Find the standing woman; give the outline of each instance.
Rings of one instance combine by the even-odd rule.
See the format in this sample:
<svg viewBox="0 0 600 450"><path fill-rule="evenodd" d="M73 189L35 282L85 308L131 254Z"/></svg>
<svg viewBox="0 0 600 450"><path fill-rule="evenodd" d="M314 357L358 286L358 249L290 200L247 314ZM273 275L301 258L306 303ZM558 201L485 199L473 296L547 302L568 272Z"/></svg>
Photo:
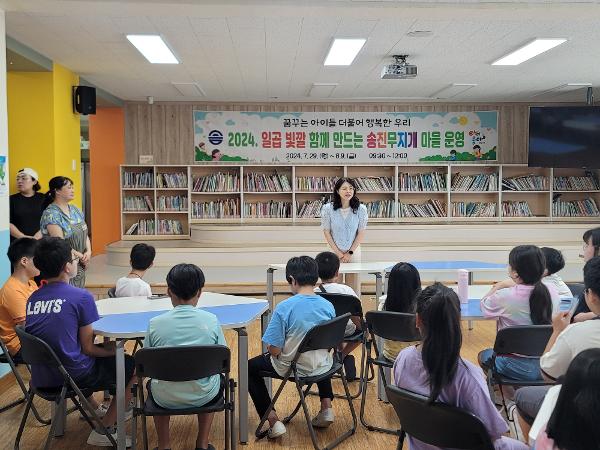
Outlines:
<svg viewBox="0 0 600 450"><path fill-rule="evenodd" d="M69 203L74 197L73 181L67 177L58 176L51 179L49 183L49 189L46 195L45 204L46 208L41 216L40 228L43 235L63 238L68 241L74 251L74 255L79 258L77 277L71 279L70 283L75 286L83 288L85 284L85 270L91 258L91 244L88 234L88 229L82 211Z"/></svg>
<svg viewBox="0 0 600 450"><path fill-rule="evenodd" d="M30 168L25 168L18 171L16 178L18 193L11 195L9 200L10 228L11 241L20 238L27 237L39 239L41 237L40 228L40 219L42 215L44 199L44 195L38 192L41 188L38 179L38 175L36 171Z"/></svg>
<svg viewBox="0 0 600 450"><path fill-rule="evenodd" d="M336 182L333 192L333 201L324 205L321 212L321 225L327 242L332 251L339 257L342 263L355 262L361 262L361 252L360 245L364 239L364 235L368 220L367 210L355 194L357 189L354 179L343 177ZM361 293L360 286L360 274L346 274L344 283L353 288L360 298Z"/></svg>

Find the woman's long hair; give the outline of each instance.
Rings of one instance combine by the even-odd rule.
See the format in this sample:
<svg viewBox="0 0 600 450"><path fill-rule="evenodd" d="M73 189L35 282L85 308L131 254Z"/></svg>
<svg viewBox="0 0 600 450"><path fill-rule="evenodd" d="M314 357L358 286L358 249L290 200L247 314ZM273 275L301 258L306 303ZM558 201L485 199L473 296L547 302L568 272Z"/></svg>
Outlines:
<svg viewBox="0 0 600 450"><path fill-rule="evenodd" d="M535 325L546 325L552 323L552 302L550 293L548 289L542 282L543 277L546 265L544 255L539 247L532 245L522 245L513 248L509 255L509 263L512 268L526 285L533 285L534 288L530 295L529 301L531 322Z"/></svg>
<svg viewBox="0 0 600 450"><path fill-rule="evenodd" d="M342 177L336 181L333 191L333 209L336 210L341 208L342 204L341 197L338 192L344 182L349 183L354 189L354 196L350 200L350 207L355 214L360 206L360 201L356 195L356 193L358 190L357 186L355 182L352 178L346 177Z"/></svg>
<svg viewBox="0 0 600 450"><path fill-rule="evenodd" d="M554 440L556 448L562 450L571 450L596 449L600 448L600 428L597 423L600 416L600 347L581 351L572 361L566 373L558 399L552 414L548 422L546 430L547 435Z"/></svg>
<svg viewBox="0 0 600 450"><path fill-rule="evenodd" d="M49 182L49 189L45 195L45 198L41 209L46 209L50 204L54 202L56 195L56 191L61 189L68 184L74 184L70 178L62 176L57 176L52 178Z"/></svg>
<svg viewBox="0 0 600 450"><path fill-rule="evenodd" d="M387 296L385 301L384 310L389 311L405 313L414 313L416 308L416 297L421 291L421 280L418 270L412 264L404 262L399 262L394 266L390 272L388 282Z"/></svg>
<svg viewBox="0 0 600 450"><path fill-rule="evenodd" d="M455 378L460 357L460 350L462 342L462 336L460 318L460 302L456 293L451 289L439 283L435 283L421 291L417 299L417 313L422 324L421 330L422 340L422 360L429 379L430 389L429 402L435 402L440 393Z"/></svg>

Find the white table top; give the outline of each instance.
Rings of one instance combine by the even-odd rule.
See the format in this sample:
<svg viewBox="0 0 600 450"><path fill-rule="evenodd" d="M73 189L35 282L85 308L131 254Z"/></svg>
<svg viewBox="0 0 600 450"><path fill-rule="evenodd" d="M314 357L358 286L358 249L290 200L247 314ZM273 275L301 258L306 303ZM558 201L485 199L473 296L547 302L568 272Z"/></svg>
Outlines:
<svg viewBox="0 0 600 450"><path fill-rule="evenodd" d="M339 271L340 274L351 273L377 273L375 272L383 273L387 267L393 266L396 262L391 262L372 262L350 263L341 263ZM270 269L281 270L285 270L287 264L269 264L268 267Z"/></svg>

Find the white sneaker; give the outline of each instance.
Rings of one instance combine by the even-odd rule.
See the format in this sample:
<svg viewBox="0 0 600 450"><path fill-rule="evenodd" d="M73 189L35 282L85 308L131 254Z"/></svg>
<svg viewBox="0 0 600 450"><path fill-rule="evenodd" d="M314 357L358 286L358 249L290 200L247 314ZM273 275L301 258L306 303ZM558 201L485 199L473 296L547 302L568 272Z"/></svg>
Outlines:
<svg viewBox="0 0 600 450"><path fill-rule="evenodd" d="M334 421L334 414L332 408L327 408L327 409L320 411L317 416L312 419L312 423L313 427L320 428L326 428L330 426Z"/></svg>
<svg viewBox="0 0 600 450"><path fill-rule="evenodd" d="M281 436L287 432L285 425L280 421L278 421L269 429L268 434L268 439L275 439Z"/></svg>
<svg viewBox="0 0 600 450"><path fill-rule="evenodd" d="M90 445L104 447L112 447L113 445L106 435L100 433L95 430L92 430L87 440L87 444ZM131 447L131 440L130 436L126 436L126 447ZM111 435L116 442L117 439L117 435L116 431Z"/></svg>
<svg viewBox="0 0 600 450"><path fill-rule="evenodd" d="M96 415L100 418L103 418L105 415L109 407L102 403L100 403L98 407L95 411ZM84 418L80 411L79 413L79 418L82 420L84 420Z"/></svg>

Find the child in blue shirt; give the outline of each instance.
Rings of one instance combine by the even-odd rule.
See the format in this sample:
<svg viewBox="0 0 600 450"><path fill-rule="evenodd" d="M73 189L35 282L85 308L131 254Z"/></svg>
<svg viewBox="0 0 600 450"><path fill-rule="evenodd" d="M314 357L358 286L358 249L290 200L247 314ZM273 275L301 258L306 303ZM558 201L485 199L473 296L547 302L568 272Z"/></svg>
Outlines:
<svg viewBox="0 0 600 450"><path fill-rule="evenodd" d="M249 392L259 416L263 416L267 410L271 400L260 371L275 372L283 376L289 368L303 339L310 329L335 317L335 312L331 303L314 293L314 289L318 279L318 265L313 258L306 256L290 258L286 267L286 278L294 295L278 304L275 308L262 340L267 345L268 353L250 359L248 364ZM302 354L297 361L298 374L302 376L315 376L328 371L331 367L333 362L331 354L325 350L314 350ZM333 423L334 417L331 402L333 398L331 380L327 379L317 383L321 400L321 411L313 420L313 426L325 428ZM270 426L268 437L272 439L285 434L286 429L273 409L267 418Z"/></svg>
<svg viewBox="0 0 600 450"><path fill-rule="evenodd" d="M168 290L174 309L150 320L146 338L146 347L209 345L227 345L220 325L215 315L197 308L198 301L206 279L201 269L192 264L178 264L171 269L166 278ZM160 380L152 380L150 386L153 399L161 407L171 409L181 409L205 406L222 397L223 389L219 374L198 380L182 382L172 382ZM198 433L196 443L196 450L215 450L214 446L208 443L214 413L197 414L198 422ZM169 423L170 416L153 416L158 436L158 450L170 449Z"/></svg>

